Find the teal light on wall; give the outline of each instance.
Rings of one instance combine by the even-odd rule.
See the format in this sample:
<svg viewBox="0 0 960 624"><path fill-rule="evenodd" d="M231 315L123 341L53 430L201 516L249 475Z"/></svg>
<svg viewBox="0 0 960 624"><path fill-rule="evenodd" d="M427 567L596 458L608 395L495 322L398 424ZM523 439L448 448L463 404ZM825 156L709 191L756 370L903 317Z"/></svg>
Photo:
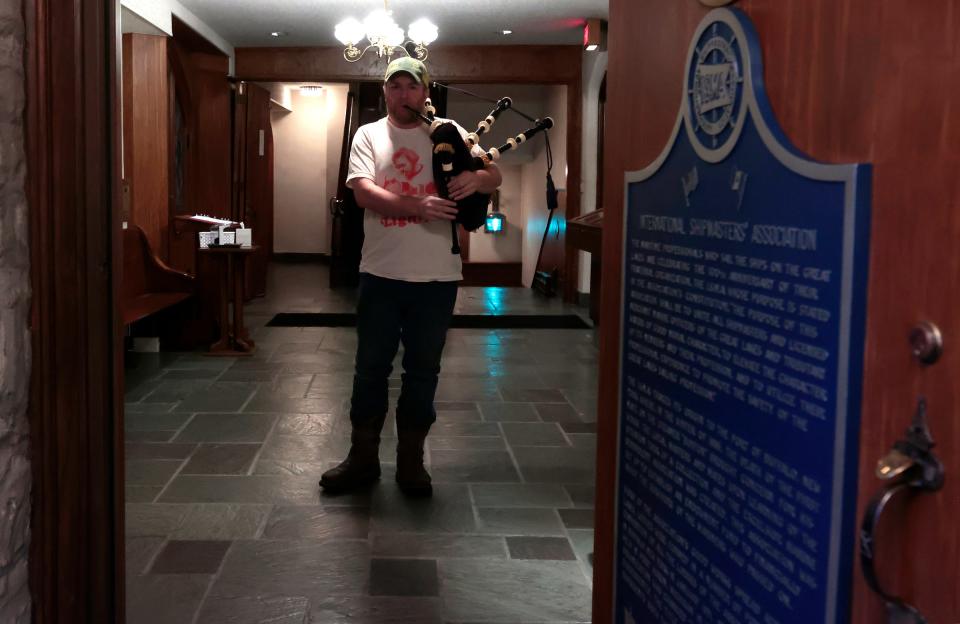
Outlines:
<svg viewBox="0 0 960 624"><path fill-rule="evenodd" d="M504 215L496 210L488 214L486 218L485 228L485 232L497 234L503 233L506 222Z"/></svg>

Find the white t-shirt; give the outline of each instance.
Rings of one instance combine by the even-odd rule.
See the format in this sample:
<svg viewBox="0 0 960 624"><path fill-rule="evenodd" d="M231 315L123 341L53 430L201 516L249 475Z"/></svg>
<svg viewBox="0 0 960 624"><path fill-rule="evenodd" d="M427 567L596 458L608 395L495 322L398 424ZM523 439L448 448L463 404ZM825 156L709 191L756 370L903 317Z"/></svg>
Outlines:
<svg viewBox="0 0 960 624"><path fill-rule="evenodd" d="M360 271L386 278L415 282L440 281L458 281L462 279L461 255L452 253L451 222L444 220L422 222L416 217L385 217L367 208L364 218L364 235ZM410 129L398 128L385 117L377 121L361 126L355 135L351 151L346 184L353 189L352 181L361 178L370 179L378 186L399 195L420 196L437 194L432 168L432 144L426 124ZM455 124L463 137L467 134L463 128Z"/></svg>

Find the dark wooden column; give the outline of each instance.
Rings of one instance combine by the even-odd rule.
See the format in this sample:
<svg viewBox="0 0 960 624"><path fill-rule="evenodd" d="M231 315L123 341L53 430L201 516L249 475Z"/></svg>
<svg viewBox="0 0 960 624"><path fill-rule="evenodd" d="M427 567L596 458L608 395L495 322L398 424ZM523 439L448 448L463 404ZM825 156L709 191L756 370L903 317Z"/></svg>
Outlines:
<svg viewBox="0 0 960 624"><path fill-rule="evenodd" d="M115 312L119 228L114 216L119 205L119 148L116 44L119 2L23 0L26 28L27 113L26 120L32 287L33 291L30 411L33 477L30 571L34 623L122 622L122 462L116 451L120 445L119 406L122 394L117 353L113 350L120 332Z"/></svg>

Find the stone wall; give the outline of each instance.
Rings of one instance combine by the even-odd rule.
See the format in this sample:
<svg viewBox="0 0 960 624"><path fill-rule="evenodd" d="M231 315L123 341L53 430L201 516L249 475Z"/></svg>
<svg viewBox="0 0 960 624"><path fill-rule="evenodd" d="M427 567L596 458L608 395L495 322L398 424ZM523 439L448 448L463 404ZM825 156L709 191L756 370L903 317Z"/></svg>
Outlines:
<svg viewBox="0 0 960 624"><path fill-rule="evenodd" d="M30 294L28 214L25 195L24 112L24 26L21 1L0 0L0 622L18 624L30 621L30 598L28 584L28 565L30 530L30 489L31 485L29 433L27 415L30 374L30 336L29 332Z"/></svg>

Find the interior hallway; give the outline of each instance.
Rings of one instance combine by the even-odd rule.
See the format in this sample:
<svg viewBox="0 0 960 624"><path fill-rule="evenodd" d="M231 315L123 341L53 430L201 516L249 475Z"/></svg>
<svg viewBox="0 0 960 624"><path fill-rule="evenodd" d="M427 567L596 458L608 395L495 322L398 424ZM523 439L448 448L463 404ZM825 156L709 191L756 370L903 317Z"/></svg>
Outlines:
<svg viewBox="0 0 960 624"><path fill-rule="evenodd" d="M197 353L136 354L126 372L127 623L324 623L569 623L590 621L591 575L598 337L596 330L449 330L437 396L438 419L427 441L427 459L435 486L432 500L406 500L393 482L394 429L389 418L382 447L383 479L367 493L334 497L323 495L316 484L321 472L341 460L349 445L348 407L356 339L353 328L289 328L264 326L276 312L352 312L354 292L329 291L326 266L276 263L269 268L267 298L249 303L245 314L258 348L253 358L209 358ZM461 288L455 312L466 314L587 314L526 289ZM399 354L391 380L393 406L399 386Z"/></svg>

